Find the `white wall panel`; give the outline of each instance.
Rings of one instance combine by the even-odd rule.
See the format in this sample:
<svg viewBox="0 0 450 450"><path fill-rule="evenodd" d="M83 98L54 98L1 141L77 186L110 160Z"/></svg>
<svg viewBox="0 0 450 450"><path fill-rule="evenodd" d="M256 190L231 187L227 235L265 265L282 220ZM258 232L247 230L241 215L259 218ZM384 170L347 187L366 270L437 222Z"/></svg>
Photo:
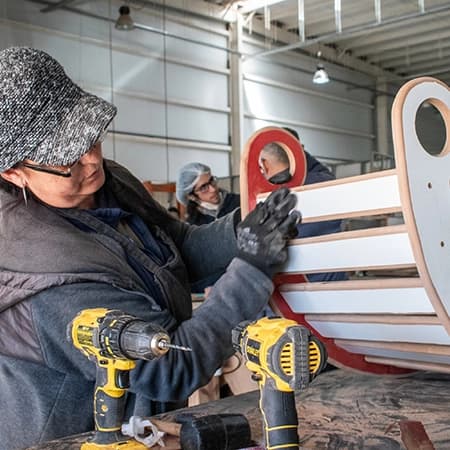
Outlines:
<svg viewBox="0 0 450 450"><path fill-rule="evenodd" d="M293 123L280 121L268 121L255 119L247 117L244 122L244 139L248 139L252 133L261 128L267 126L287 126L295 130L299 133L300 139L306 150L315 157L319 157L335 159L364 161L370 159L371 150L373 143L371 139L326 131L313 129ZM360 174L360 170L352 175Z"/></svg>
<svg viewBox="0 0 450 450"><path fill-rule="evenodd" d="M226 74L216 73L194 68L184 67L180 65L167 64L167 78L168 94L170 98L181 99L192 102L199 105L212 108L228 108L228 97L227 93L228 87L228 77Z"/></svg>
<svg viewBox="0 0 450 450"><path fill-rule="evenodd" d="M183 147L172 147L169 157L170 173L169 175L175 179L178 171L184 164L197 161L205 161L211 168L214 174L219 177L225 177L229 175L229 151L216 151L205 149L198 149Z"/></svg>
<svg viewBox="0 0 450 450"><path fill-rule="evenodd" d="M207 161L215 174L219 177L224 177L228 176L229 170L229 151L225 150L200 149L195 147L179 146L162 142L156 143L149 139L118 135L110 133L103 144L103 153L105 158L114 159L126 167L142 181L149 180L156 182L164 182L168 179L175 180L179 169L186 163L196 161Z"/></svg>
<svg viewBox="0 0 450 450"><path fill-rule="evenodd" d="M145 99L135 98L123 95L117 94L114 97L114 102L118 109L118 113L115 120L115 129L121 132L135 133L144 135L165 136L166 124L164 111L161 111L161 103L157 102L151 102Z"/></svg>
<svg viewBox="0 0 450 450"><path fill-rule="evenodd" d="M249 112L260 117L267 115L278 116L286 119L348 130L369 134L372 130L372 111L361 106L339 102L337 99L332 99L316 96L312 93L290 91L274 86L270 86L249 81L244 83L245 91L245 106Z"/></svg>
<svg viewBox="0 0 450 450"><path fill-rule="evenodd" d="M217 24L210 24L210 31L201 30L187 27L187 26L172 22L167 24L167 30L173 34L180 35L186 38L209 43L211 47L200 45L190 42L168 37L166 39L166 47L167 55L171 57L187 60L206 66L219 66L226 67L227 59L227 52L211 46L227 48L227 36L223 27L221 30L223 34L217 34L210 32L218 28Z"/></svg>
<svg viewBox="0 0 450 450"><path fill-rule="evenodd" d="M126 167L136 176L141 180L150 180L154 181L158 180L165 181L167 174L167 149L162 145L151 145L146 142L137 142L133 140L119 139L115 139L115 160Z"/></svg>
<svg viewBox="0 0 450 450"><path fill-rule="evenodd" d="M168 135L175 138L197 140L224 144L228 144L228 114L221 112L215 112L200 110L196 110L183 107L170 105L168 111Z"/></svg>
<svg viewBox="0 0 450 450"><path fill-rule="evenodd" d="M136 54L128 54L125 52L114 51L112 56L113 66L113 72L114 88L124 91L137 92L144 94L152 95L162 99L165 95L164 76L164 65L162 60L146 57Z"/></svg>

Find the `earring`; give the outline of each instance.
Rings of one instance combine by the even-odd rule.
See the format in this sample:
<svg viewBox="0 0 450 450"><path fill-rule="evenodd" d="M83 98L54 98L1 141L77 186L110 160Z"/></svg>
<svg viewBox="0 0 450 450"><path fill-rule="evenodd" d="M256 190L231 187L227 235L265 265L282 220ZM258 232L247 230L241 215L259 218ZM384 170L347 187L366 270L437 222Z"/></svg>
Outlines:
<svg viewBox="0 0 450 450"><path fill-rule="evenodd" d="M27 193L25 184L23 185L22 186L22 191L23 197L25 204L26 207L28 204Z"/></svg>

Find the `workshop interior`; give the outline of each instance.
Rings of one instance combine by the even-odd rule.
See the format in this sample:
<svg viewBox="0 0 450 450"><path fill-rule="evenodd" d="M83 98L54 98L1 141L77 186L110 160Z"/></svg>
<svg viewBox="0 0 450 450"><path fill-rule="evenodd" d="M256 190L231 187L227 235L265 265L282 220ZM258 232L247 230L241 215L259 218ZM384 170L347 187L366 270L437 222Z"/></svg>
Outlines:
<svg viewBox="0 0 450 450"><path fill-rule="evenodd" d="M450 1L439 0L0 0L0 111L0 160L0 249L0 369L0 381L8 393L1 404L4 411L13 411L0 429L0 450L139 450L438 449L450 449L450 201ZM80 167L105 159L105 175L90 175L99 186L94 203L73 203L56 190L76 183ZM59 108L71 88L69 78L95 106L91 116L81 110L67 121ZM266 148L281 150L287 163L281 182L268 176ZM240 204L223 214L203 194L218 191L221 207L231 192ZM42 397L34 391L38 381L50 392L55 381L61 390ZM192 205L209 216L204 224L192 222ZM19 85L35 99L23 106L20 93L10 95ZM76 153L83 132L92 138L83 153ZM159 274L172 268L171 251L181 263L167 278ZM74 122L89 123L88 129L69 129ZM26 234L37 246L22 248ZM83 291L93 288L92 300L83 299ZM33 119L47 110L46 124ZM40 101L44 86L53 94ZM47 143L54 131L59 146ZM56 307L59 291L67 298ZM217 276L201 283L203 273ZM210 371L209 384L198 381ZM32 55L14 48L34 48ZM32 67L19 59L34 58ZM35 422L28 430L17 424ZM312 182L313 165L320 175ZM166 210L178 216L168 220Z"/></svg>

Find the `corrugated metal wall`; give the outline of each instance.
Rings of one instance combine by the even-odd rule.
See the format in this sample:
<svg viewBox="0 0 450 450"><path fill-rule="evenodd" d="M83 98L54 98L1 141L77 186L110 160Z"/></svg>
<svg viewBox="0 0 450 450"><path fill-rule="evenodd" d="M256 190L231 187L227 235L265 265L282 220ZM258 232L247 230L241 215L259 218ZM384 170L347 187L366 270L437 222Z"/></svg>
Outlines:
<svg viewBox="0 0 450 450"><path fill-rule="evenodd" d="M142 180L174 181L181 165L191 161L201 161L210 165L217 176L224 177L231 175L230 142L233 107L230 103L229 34L225 23L190 18L186 15L168 15L165 10L132 9L133 19L148 28L126 32L116 30L111 22L100 18L117 17L120 2L99 1L83 3L78 6L94 18L59 9L45 14L41 13L42 5L22 0L0 0L0 46L25 45L45 49L61 62L70 76L84 88L114 102L120 110L104 147L105 156L115 159L126 166ZM350 83L371 84L369 77L336 67L327 66L333 83L319 87L312 84L311 75L303 69L313 70L316 63L314 59L290 52L267 58L248 58L243 62L244 122L244 141L257 129L265 125L290 126L298 131L305 146L313 155L336 160L367 160L375 148L373 95L369 90L352 88ZM246 34L243 45L244 54L251 55L263 50L263 40ZM165 34L153 31L164 30Z"/></svg>

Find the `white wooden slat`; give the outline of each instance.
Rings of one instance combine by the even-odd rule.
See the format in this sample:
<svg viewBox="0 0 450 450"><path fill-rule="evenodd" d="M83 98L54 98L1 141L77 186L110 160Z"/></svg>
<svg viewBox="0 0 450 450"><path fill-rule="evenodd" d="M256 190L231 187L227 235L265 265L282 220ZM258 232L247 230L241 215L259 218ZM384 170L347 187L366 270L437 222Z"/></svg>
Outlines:
<svg viewBox="0 0 450 450"><path fill-rule="evenodd" d="M301 211L304 221L311 219L336 215L341 217L373 214L373 211L401 210L401 206L397 176L394 170L388 170L384 176L379 173L375 177L371 174L365 176L351 177L334 181L314 184L292 189L297 197L297 209ZM262 194L257 200L264 199L268 194Z"/></svg>
<svg viewBox="0 0 450 450"><path fill-rule="evenodd" d="M408 235L406 230L400 233L371 235L339 240L333 239L315 242L313 237L309 244L307 238L300 241L293 241L292 245L288 246L288 261L282 268L283 272L292 272L306 273L345 270L394 266L414 266L415 262Z"/></svg>
<svg viewBox="0 0 450 450"><path fill-rule="evenodd" d="M418 361L450 365L450 356L438 355L423 353L401 351L383 348L369 347L365 346L363 345L338 345L343 349L352 353L367 355L400 359L405 359L414 361Z"/></svg>
<svg viewBox="0 0 450 450"><path fill-rule="evenodd" d="M437 372L444 373L450 373L450 367L446 365L434 363L415 361L400 359L382 357L370 356L366 356L365 360L370 363L380 364L398 367L411 369L416 370Z"/></svg>
<svg viewBox="0 0 450 450"><path fill-rule="evenodd" d="M353 339L375 341L388 341L418 343L446 345L450 345L450 337L443 326L439 325L399 324L366 323L332 322L308 320L308 323L324 337L343 339Z"/></svg>
<svg viewBox="0 0 450 450"><path fill-rule="evenodd" d="M435 312L423 287L415 287L413 288L399 288L361 289L304 291L291 291L281 292L281 294L294 313L346 313L401 314L434 314Z"/></svg>

